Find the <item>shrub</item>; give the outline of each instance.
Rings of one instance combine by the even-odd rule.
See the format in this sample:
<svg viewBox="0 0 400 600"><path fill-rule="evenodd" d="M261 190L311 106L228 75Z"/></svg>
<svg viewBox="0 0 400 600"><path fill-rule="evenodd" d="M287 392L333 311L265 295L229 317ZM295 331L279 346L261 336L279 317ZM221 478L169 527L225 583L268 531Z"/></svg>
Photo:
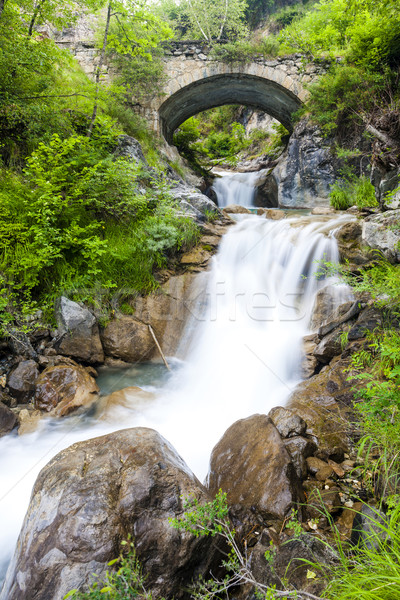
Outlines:
<svg viewBox="0 0 400 600"><path fill-rule="evenodd" d="M375 189L374 187L367 177L363 176L359 178L353 178L333 184L330 193L330 204L337 210L345 210L351 206L356 206L360 209L366 207L373 207L378 206L375 194Z"/></svg>

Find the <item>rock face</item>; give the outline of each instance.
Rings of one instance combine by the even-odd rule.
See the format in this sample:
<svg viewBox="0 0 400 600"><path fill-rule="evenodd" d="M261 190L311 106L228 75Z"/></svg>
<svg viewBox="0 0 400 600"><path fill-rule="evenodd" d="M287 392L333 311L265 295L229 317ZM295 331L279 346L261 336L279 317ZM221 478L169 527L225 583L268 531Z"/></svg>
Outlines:
<svg viewBox="0 0 400 600"><path fill-rule="evenodd" d="M10 375L8 381L8 386L11 394L21 402L28 401L32 398L36 387L35 383L39 375L38 365L34 360L21 361Z"/></svg>
<svg viewBox="0 0 400 600"><path fill-rule="evenodd" d="M62 296L56 303L55 312L59 334L62 336L57 345L60 354L64 354L89 363L102 363L104 360L104 355L99 333L98 325L95 318L89 310L70 300Z"/></svg>
<svg viewBox="0 0 400 600"><path fill-rule="evenodd" d="M218 214L219 210L215 203L197 189L182 183L170 190L170 194L177 200L183 212L199 221L204 221L207 214Z"/></svg>
<svg viewBox="0 0 400 600"><path fill-rule="evenodd" d="M36 409L47 412L54 416L61 417L66 415L81 407L91 405L98 397L99 389L93 377L91 377L83 367L72 365L60 365L46 368L40 376L37 381L35 400L34 404Z"/></svg>
<svg viewBox="0 0 400 600"><path fill-rule="evenodd" d="M35 600L60 600L69 590L83 586L94 572L103 578L109 561L119 555L120 541L132 534L138 556L146 577L146 587L153 592L153 597L179 598L187 594L187 587L198 574L208 574L213 541L207 538L195 538L172 528L168 519L182 513L182 497L193 497L205 501L209 499L204 489L169 443L156 432L145 427L120 431L74 445L58 454L40 473L34 487L29 508L20 535L16 553L9 569L0 600L30 600L35 589Z"/></svg>
<svg viewBox="0 0 400 600"><path fill-rule="evenodd" d="M295 128L288 145L287 149L275 168L272 174L278 189L279 206L287 208L310 208L316 205L329 204L330 187L335 179L335 171L330 149L324 143L323 137L317 127L310 124L306 120L302 120Z"/></svg>
<svg viewBox="0 0 400 600"><path fill-rule="evenodd" d="M362 239L365 244L381 253L392 263L400 263L400 251L398 247L400 240L400 209L395 210L391 210L385 213L371 216L364 220L362 231Z"/></svg>
<svg viewBox="0 0 400 600"><path fill-rule="evenodd" d="M264 520L285 518L294 503L299 497L299 484L291 458L278 432L271 419L265 415L254 415L249 418L237 421L226 432L212 452L208 477L208 486L213 496L221 489L227 493L228 503L233 510L249 510L260 515Z"/></svg>
<svg viewBox="0 0 400 600"><path fill-rule="evenodd" d="M139 362L150 358L155 348L155 344L147 325L130 316L121 316L111 321L101 333L101 339L106 355L123 360L127 362Z"/></svg>
<svg viewBox="0 0 400 600"><path fill-rule="evenodd" d="M122 157L137 163L142 163L147 166L147 162L144 156L140 143L134 138L128 135L119 135L117 142L117 146L114 152L115 157Z"/></svg>

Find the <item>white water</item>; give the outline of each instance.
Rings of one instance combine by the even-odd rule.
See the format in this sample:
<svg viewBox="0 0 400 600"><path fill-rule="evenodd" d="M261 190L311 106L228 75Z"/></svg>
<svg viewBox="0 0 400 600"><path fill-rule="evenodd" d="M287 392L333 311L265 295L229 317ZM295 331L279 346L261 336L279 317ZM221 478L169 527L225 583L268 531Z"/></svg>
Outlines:
<svg viewBox="0 0 400 600"><path fill-rule="evenodd" d="M216 177L212 186L216 193L219 207L223 208L234 204L246 207L250 207L254 206L255 187L255 183L260 174L256 172L244 173L234 173L222 171L215 171Z"/></svg>
<svg viewBox="0 0 400 600"><path fill-rule="evenodd" d="M146 426L155 428L171 442L201 480L205 477L212 448L229 426L236 420L258 412L267 413L273 407L284 403L300 378L301 340L307 332L315 291L330 282L316 279L313 274L318 269L317 260L337 260L336 243L326 233L340 223L305 218L271 221L255 216L247 216L224 236L208 279L206 312L190 325L195 328L192 345L186 361L176 371L165 385L158 384L154 400L143 401L132 396L128 405L115 408L107 420L76 416L60 421L45 420L39 431L21 438L8 436L0 440L0 529L1 533L0 564L9 561L29 500L30 490L39 471L57 452L75 442L127 427ZM336 286L338 297L346 297L348 290L342 286Z"/></svg>

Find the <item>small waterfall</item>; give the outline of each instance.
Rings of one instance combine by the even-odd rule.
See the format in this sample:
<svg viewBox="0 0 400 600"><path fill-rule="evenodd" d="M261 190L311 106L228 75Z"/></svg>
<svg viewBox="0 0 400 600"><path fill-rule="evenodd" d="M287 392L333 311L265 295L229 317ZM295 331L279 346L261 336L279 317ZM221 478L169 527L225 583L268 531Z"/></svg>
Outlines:
<svg viewBox="0 0 400 600"><path fill-rule="evenodd" d="M39 471L57 452L73 443L123 428L138 426L152 427L166 437L200 478L205 477L212 448L233 422L257 412L266 413L275 406L284 404L301 378L302 338L308 331L315 294L323 285L334 284L339 297L345 298L350 293L346 287L338 285L334 278L322 279L315 276L321 260L338 261L336 240L328 233L349 217L340 217L332 221L325 218L299 217L275 221L251 215L232 227L224 237L207 278L205 310L193 318L191 344L186 360L176 368L166 383L159 382L143 388L154 392L154 398L145 402L132 396L128 405L116 407L110 418L103 420L86 415L76 415L59 421L48 419L41 423L40 430L25 436L10 435L0 440L1 473L0 498L0 527L2 534L0 549L0 567L8 562L29 501L30 490ZM249 203L250 193L242 198L241 203ZM219 182L228 183L227 177Z"/></svg>
<svg viewBox="0 0 400 600"><path fill-rule="evenodd" d="M250 207L254 206L255 188L255 183L260 174L256 172L244 173L233 173L221 171L214 171L217 176L212 186L217 195L218 205L221 208L234 204L246 207Z"/></svg>

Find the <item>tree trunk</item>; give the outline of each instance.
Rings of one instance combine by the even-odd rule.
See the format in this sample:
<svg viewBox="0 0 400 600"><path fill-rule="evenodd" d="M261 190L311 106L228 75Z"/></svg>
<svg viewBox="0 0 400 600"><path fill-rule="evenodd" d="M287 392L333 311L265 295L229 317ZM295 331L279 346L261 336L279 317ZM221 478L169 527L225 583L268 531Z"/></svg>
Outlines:
<svg viewBox="0 0 400 600"><path fill-rule="evenodd" d="M2 13L3 11L5 6L6 0L0 0L0 19L2 15Z"/></svg>
<svg viewBox="0 0 400 600"><path fill-rule="evenodd" d="M30 24L28 34L30 38L32 36L34 27L41 8L44 3L47 0L39 0L34 9L34 10Z"/></svg>
<svg viewBox="0 0 400 600"><path fill-rule="evenodd" d="M96 71L96 75L95 82L96 83L95 100L90 124L87 133L87 137L90 138L92 134L93 129L97 115L98 108L99 90L101 73L104 63L107 44L108 39L108 35L111 17L112 1L110 0L108 6L107 15L102 47L98 66Z"/></svg>
<svg viewBox="0 0 400 600"><path fill-rule="evenodd" d="M382 142L387 146L391 148L395 148L399 147L399 142L398 142L386 134L378 130L373 126L369 124L366 124L366 130L379 140Z"/></svg>

